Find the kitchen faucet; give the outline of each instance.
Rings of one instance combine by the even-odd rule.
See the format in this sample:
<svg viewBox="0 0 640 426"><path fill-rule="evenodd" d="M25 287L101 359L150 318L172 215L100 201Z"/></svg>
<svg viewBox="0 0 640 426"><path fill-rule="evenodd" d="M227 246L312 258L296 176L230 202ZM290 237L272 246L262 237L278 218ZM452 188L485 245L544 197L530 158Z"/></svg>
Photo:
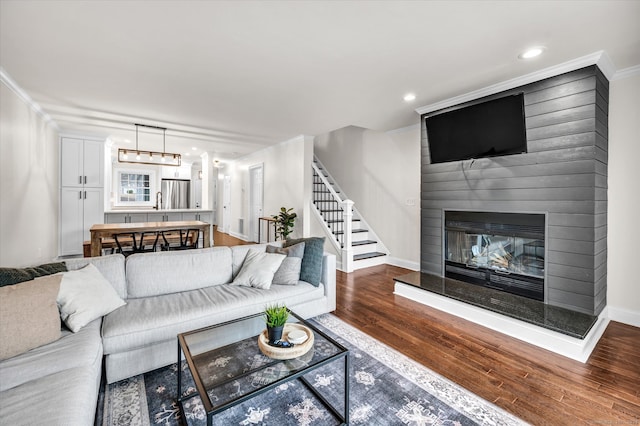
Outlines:
<svg viewBox="0 0 640 426"><path fill-rule="evenodd" d="M156 203L154 207L154 209L159 210L162 206L162 192L158 191L156 194ZM158 195L160 200L158 203Z"/></svg>

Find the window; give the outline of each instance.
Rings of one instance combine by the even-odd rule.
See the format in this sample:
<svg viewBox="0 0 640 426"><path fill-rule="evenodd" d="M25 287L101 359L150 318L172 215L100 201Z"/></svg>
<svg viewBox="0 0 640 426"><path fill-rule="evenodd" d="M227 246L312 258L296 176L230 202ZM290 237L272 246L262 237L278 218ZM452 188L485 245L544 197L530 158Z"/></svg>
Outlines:
<svg viewBox="0 0 640 426"><path fill-rule="evenodd" d="M151 205L154 203L153 196L155 185L155 173L150 171L120 170L117 174L118 189L116 205Z"/></svg>

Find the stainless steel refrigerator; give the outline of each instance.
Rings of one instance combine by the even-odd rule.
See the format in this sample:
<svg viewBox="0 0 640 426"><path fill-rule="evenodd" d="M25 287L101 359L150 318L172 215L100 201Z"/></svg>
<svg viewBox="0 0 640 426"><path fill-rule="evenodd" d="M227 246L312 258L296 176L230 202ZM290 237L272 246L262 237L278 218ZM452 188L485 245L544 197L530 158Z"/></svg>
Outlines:
<svg viewBox="0 0 640 426"><path fill-rule="evenodd" d="M162 208L167 209L186 209L190 208L190 180L166 179L162 179L161 185L162 199Z"/></svg>

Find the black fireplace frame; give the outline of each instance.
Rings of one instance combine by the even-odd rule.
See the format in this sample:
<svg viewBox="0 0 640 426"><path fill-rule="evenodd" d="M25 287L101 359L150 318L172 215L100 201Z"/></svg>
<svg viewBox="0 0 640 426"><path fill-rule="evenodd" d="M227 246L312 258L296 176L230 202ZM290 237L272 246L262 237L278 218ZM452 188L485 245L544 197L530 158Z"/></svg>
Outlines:
<svg viewBox="0 0 640 426"><path fill-rule="evenodd" d="M443 268L445 277L455 279L477 285L507 292L543 302L545 301L546 255L546 234L547 213L482 212L474 211L443 210ZM476 266L447 259L447 231L456 231L471 234L485 234L534 239L544 241L543 254L544 259L543 277L525 275L513 272L506 272L488 267Z"/></svg>

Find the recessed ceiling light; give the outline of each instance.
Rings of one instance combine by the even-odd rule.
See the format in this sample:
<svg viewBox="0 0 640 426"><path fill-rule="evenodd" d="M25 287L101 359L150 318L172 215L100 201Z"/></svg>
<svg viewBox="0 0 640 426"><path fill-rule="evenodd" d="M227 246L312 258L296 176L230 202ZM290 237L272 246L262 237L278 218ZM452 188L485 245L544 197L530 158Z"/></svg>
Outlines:
<svg viewBox="0 0 640 426"><path fill-rule="evenodd" d="M522 53L518 56L521 59L530 59L538 56L542 54L545 48L540 46L536 46L538 47L533 47L528 49Z"/></svg>
<svg viewBox="0 0 640 426"><path fill-rule="evenodd" d="M197 147L192 147L192 150L196 151L197 149Z"/></svg>
<svg viewBox="0 0 640 426"><path fill-rule="evenodd" d="M405 100L403 101L409 102L414 101L416 99L416 95L412 93L409 93L405 95L403 99Z"/></svg>

